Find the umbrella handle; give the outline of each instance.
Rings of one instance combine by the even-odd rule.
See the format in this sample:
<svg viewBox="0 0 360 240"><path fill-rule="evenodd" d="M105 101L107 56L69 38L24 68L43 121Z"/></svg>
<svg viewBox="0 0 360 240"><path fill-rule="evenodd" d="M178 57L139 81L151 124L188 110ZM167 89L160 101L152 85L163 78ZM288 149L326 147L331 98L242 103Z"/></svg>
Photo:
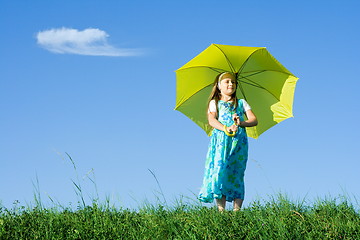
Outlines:
<svg viewBox="0 0 360 240"><path fill-rule="evenodd" d="M236 133L236 131L231 133L228 132L226 128L228 127L225 125L224 126L224 131L227 136L234 137Z"/></svg>

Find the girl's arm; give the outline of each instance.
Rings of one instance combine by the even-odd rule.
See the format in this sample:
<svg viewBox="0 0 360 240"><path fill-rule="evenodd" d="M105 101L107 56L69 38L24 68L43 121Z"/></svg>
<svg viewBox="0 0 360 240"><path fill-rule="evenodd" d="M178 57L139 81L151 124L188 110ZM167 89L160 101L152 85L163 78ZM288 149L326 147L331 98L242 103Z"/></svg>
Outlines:
<svg viewBox="0 0 360 240"><path fill-rule="evenodd" d="M208 119L209 125L221 131L225 130L224 129L224 125L219 122L216 117L216 112L209 112L208 115ZM227 131L229 132L233 132L237 131L237 126L235 125L231 125L233 126L227 127Z"/></svg>
<svg viewBox="0 0 360 240"><path fill-rule="evenodd" d="M257 119L255 115L252 111L253 110L249 110L245 112L246 116L248 120L240 122L240 126L243 127L252 127L257 125L258 123Z"/></svg>

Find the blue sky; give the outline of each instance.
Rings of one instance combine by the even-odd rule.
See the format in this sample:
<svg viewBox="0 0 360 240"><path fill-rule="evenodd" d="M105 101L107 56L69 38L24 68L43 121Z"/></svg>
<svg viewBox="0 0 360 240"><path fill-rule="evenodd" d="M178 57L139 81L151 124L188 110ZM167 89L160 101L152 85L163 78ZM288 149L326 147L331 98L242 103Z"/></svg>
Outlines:
<svg viewBox="0 0 360 240"><path fill-rule="evenodd" d="M245 46L266 47L272 55L299 78L294 101L294 118L289 119L267 131L257 140L250 140L250 150L246 178L246 194L245 205L258 198L266 199L279 192L287 193L293 199L306 198L310 202L316 198L344 194L360 199L359 177L360 164L358 153L359 83L357 71L359 67L360 5L357 1L111 1L0 1L0 27L2 34L0 49L0 148L1 158L0 179L0 202L10 208L15 200L24 205L33 203L34 181L39 180L39 192L44 203L51 205L49 197L65 206L78 200L71 180L78 180L66 153L75 161L80 182L84 189L85 200L90 203L95 194L95 188L87 176L95 179L100 199L108 198L118 206L135 208L147 201L155 204L159 189L149 169L155 173L169 205L182 196L192 199L198 192L202 181L205 157L209 139L201 129L179 112L173 110L175 103L175 71L212 43Z"/></svg>

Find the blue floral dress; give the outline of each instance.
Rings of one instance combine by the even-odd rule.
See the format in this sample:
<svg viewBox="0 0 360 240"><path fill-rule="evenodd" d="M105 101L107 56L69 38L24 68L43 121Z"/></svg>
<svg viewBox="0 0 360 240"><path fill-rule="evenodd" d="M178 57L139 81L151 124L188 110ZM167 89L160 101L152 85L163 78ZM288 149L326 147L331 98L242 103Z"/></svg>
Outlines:
<svg viewBox="0 0 360 240"><path fill-rule="evenodd" d="M235 199L244 199L244 174L248 157L248 140L245 128L239 128L234 137L227 136L224 132L217 129L213 129L206 159L203 183L198 197L200 201L208 203L213 202L214 198L219 199L226 195L226 201L232 201ZM235 111L242 121L244 121L244 109L242 100L238 100L238 106L235 110L233 103L225 102L220 100L217 107L218 111L218 121L228 127L234 124L232 117Z"/></svg>

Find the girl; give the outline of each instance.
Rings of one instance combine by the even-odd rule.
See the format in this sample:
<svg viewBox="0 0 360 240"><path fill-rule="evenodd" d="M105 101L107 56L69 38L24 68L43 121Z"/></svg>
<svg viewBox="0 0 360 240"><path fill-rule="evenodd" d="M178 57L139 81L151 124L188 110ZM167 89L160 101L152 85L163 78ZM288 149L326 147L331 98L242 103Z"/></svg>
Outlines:
<svg viewBox="0 0 360 240"><path fill-rule="evenodd" d="M247 102L242 99L238 100L236 96L237 85L235 76L227 71L217 76L209 99L208 116L208 122L213 128L206 160L203 184L199 196L199 200L203 202L209 203L216 199L217 206L219 211L224 211L225 207L226 201L233 202L233 210L236 211L240 210L244 197L244 173L246 166L248 155L248 141L245 127L257 126L257 119ZM248 120L244 121L243 114L245 114Z"/></svg>

